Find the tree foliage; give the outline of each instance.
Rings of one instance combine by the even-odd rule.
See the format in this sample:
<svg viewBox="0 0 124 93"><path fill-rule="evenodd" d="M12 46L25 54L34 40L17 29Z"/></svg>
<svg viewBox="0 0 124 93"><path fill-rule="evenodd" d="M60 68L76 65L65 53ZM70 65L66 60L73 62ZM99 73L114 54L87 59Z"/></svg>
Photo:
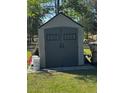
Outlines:
<svg viewBox="0 0 124 93"><path fill-rule="evenodd" d="M97 24L96 17L96 0L90 0L93 2L87 2L87 0L64 0L64 1L61 7L61 11L62 11L77 21L83 25L84 27L85 32L89 32L96 33L96 27L97 29L96 24Z"/></svg>
<svg viewBox="0 0 124 93"><path fill-rule="evenodd" d="M41 3L49 1L47 0L28 0L27 3L27 17L28 27L28 31L33 32L37 32L37 30L41 22L42 22L41 17L42 17L46 14L44 13L48 13L48 10L43 8L41 5Z"/></svg>
<svg viewBox="0 0 124 93"><path fill-rule="evenodd" d="M41 6L43 5L40 4L45 3L49 1L52 1L50 0L27 0L27 29L29 40L29 42L33 41L33 35L37 34L39 26L40 26L43 20L42 18L45 14L49 12L49 10Z"/></svg>

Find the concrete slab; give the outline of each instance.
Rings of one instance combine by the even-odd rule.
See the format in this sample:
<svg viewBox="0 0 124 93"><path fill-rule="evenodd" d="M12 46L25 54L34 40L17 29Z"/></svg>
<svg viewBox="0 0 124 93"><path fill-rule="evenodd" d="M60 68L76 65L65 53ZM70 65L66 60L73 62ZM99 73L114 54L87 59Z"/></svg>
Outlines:
<svg viewBox="0 0 124 93"><path fill-rule="evenodd" d="M67 71L71 70L69 71L74 70L88 70L92 69L96 70L97 68L91 65L83 65L85 66L81 66L67 67L61 67L53 68L43 69L41 70L49 72L60 71Z"/></svg>

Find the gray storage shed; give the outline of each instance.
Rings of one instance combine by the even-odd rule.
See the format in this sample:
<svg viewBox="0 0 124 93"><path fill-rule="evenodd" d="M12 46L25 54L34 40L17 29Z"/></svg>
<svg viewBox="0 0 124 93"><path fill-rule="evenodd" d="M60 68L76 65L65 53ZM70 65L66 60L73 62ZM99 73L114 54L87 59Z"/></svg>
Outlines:
<svg viewBox="0 0 124 93"><path fill-rule="evenodd" d="M54 17L43 25L41 26L38 32L39 36L39 49L41 68L61 67L66 67L82 65L84 64L83 51L83 27L81 25L74 21L70 18L64 14L63 13L59 13Z"/></svg>

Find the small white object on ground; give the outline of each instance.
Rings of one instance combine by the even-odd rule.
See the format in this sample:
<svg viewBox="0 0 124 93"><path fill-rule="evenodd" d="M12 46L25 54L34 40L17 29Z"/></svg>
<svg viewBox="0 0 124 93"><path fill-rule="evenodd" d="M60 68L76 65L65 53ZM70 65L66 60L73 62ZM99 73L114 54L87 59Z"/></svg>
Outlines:
<svg viewBox="0 0 124 93"><path fill-rule="evenodd" d="M32 63L33 67L32 67L34 71L36 71L40 70L40 57L36 55L33 55L32 58Z"/></svg>

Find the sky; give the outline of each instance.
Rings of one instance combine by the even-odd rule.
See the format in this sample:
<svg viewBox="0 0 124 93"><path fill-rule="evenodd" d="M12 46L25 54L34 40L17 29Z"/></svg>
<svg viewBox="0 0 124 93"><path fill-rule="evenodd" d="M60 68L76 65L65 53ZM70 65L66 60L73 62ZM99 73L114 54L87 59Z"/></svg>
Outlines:
<svg viewBox="0 0 124 93"><path fill-rule="evenodd" d="M52 1L48 3L44 3L42 6L45 8L49 8L48 7L52 9L52 12L51 10L49 14L45 14L45 16L43 22L44 23L45 23L49 20L56 15L55 12L55 0ZM60 5L62 2L62 0L60 0Z"/></svg>

